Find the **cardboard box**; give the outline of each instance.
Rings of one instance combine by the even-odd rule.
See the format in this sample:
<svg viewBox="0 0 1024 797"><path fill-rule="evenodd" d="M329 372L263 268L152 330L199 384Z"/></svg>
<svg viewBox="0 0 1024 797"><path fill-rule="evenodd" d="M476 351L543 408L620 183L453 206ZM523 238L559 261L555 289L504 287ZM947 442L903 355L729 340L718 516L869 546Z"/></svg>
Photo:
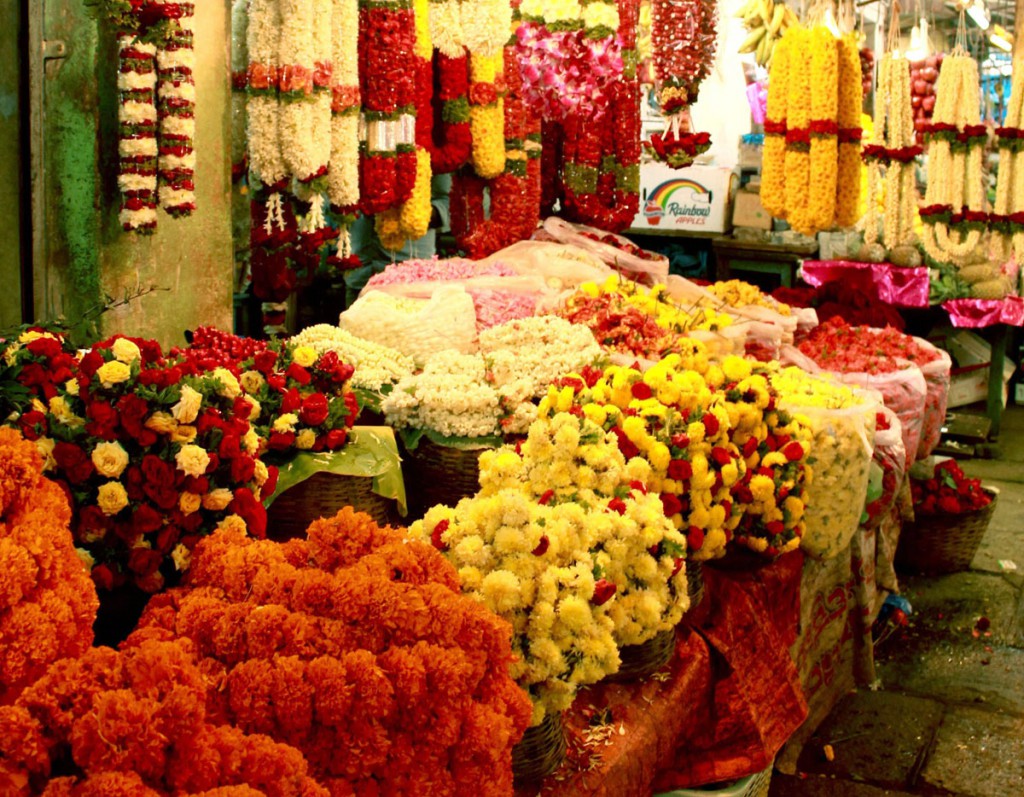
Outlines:
<svg viewBox="0 0 1024 797"><path fill-rule="evenodd" d="M640 209L632 225L633 230L652 230L681 231L697 233L720 233L732 231L732 201L738 186L739 178L737 171L728 167L694 165L683 169L673 169L665 164L652 162L640 164Z"/></svg>
<svg viewBox="0 0 1024 797"><path fill-rule="evenodd" d="M837 232L822 232L818 234L819 256L820 260L835 260L852 259L862 245L862 237L860 232L854 231L839 231Z"/></svg>
<svg viewBox="0 0 1024 797"><path fill-rule="evenodd" d="M960 407L976 403L987 401L989 368L987 363L983 363L960 368L952 368L947 408ZM1002 403L1005 408L1007 403L1009 390L1009 378L1004 371L1004 377L1002 397Z"/></svg>
<svg viewBox="0 0 1024 797"><path fill-rule="evenodd" d="M761 202L758 191L740 190L735 195L732 220L734 227L746 227L767 230L772 230L772 216L766 211Z"/></svg>

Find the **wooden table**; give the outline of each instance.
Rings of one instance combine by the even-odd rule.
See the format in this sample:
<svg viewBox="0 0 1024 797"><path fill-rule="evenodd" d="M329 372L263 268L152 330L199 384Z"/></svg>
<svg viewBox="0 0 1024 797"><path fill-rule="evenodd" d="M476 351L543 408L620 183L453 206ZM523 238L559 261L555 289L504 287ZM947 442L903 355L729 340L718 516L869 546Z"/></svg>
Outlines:
<svg viewBox="0 0 1024 797"><path fill-rule="evenodd" d="M733 278L733 272L748 272L773 274L779 277L782 287L793 287L801 261L815 255L817 251L817 243L780 245L761 241L747 241L729 237L715 238L712 244L715 252L717 265L716 276L717 280L727 280Z"/></svg>

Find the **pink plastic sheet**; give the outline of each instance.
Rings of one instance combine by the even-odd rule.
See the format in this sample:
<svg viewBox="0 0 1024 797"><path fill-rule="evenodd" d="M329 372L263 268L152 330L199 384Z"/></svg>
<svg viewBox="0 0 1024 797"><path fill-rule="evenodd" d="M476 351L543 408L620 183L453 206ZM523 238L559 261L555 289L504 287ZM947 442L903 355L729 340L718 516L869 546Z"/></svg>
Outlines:
<svg viewBox="0 0 1024 797"><path fill-rule="evenodd" d="M838 280L850 281L859 287L875 286L880 300L889 305L908 307L927 307L929 303L929 273L927 268L901 268L888 263L870 263L838 260L834 261L804 261L801 274L806 282L816 287Z"/></svg>
<svg viewBox="0 0 1024 797"><path fill-rule="evenodd" d="M942 306L949 314L952 325L959 328L980 328L1003 324L1011 326L1024 326L1024 298L1013 296L1001 300L955 299L944 302Z"/></svg>

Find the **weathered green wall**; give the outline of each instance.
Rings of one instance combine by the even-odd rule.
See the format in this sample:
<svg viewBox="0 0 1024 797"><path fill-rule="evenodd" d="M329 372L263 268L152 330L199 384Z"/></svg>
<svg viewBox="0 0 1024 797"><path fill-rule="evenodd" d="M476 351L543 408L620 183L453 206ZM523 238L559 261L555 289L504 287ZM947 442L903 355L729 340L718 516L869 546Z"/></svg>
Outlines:
<svg viewBox="0 0 1024 797"><path fill-rule="evenodd" d="M45 87L46 196L47 262L36 288L37 316L76 318L105 294L118 298L145 285L162 289L102 316L102 334L119 332L156 338L166 345L182 342L182 330L204 323L231 329L233 264L230 211L229 116L229 1L196 3L195 31L197 99L196 166L197 212L188 219L175 220L161 212L155 236L140 236L123 232L118 224L116 46L112 31L98 28L83 12L81 0L45 0L46 37L62 39L68 44L68 58L48 63Z"/></svg>
<svg viewBox="0 0 1024 797"><path fill-rule="evenodd" d="M19 188L20 172L18 95L19 89L19 58L17 38L21 20L21 8L18 0L0 0L0 16L3 20L0 30L0 207L4 208L4 218L0 226L0 286L0 328L21 323L19 217Z"/></svg>

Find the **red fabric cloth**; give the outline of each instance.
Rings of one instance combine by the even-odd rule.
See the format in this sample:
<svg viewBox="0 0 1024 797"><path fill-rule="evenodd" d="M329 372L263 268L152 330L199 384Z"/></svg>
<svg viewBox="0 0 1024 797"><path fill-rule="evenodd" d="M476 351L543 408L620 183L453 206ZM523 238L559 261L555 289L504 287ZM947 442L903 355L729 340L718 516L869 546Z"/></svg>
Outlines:
<svg viewBox="0 0 1024 797"><path fill-rule="evenodd" d="M608 797L643 797L657 791L739 778L765 769L808 712L789 650L797 636L802 555L793 553L755 572L728 572L704 568L706 599L679 631L675 654L661 681L653 677L635 684L600 684L582 691L564 719L571 748L564 767L541 783L517 788L517 795L600 795ZM615 728L607 745L588 746L581 757L578 741L594 715L607 711Z"/></svg>

